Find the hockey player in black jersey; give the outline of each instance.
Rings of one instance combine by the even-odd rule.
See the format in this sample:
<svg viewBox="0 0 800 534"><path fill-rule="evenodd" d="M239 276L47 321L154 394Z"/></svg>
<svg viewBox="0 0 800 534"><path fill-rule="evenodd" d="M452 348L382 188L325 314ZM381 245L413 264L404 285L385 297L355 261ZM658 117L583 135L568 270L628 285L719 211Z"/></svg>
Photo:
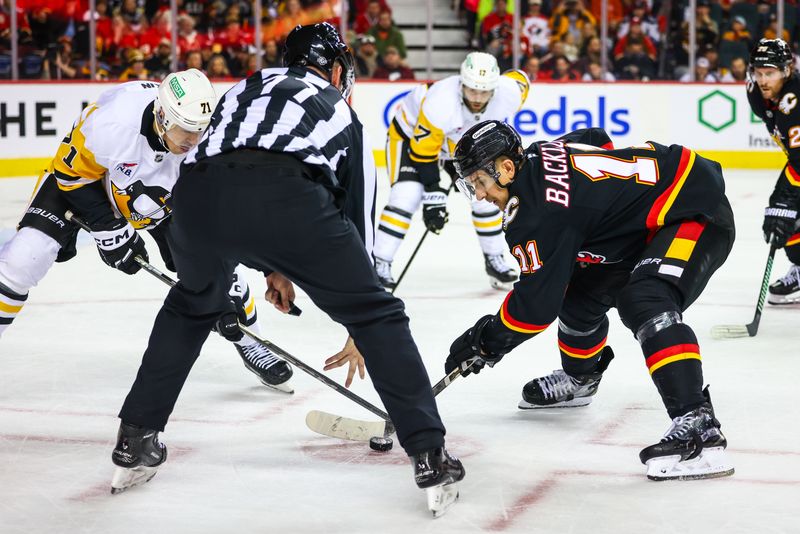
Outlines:
<svg viewBox="0 0 800 534"><path fill-rule="evenodd" d="M552 142L535 142L524 152L517 133L507 124L488 120L465 132L454 153L460 188L468 197L488 199L504 212L504 227L510 252L519 260L521 277L496 314L484 316L452 343L445 367L448 372L460 366L464 375L495 364L506 354L559 319L558 337L563 369L524 385L521 409L587 404L597 389L602 373L613 355L606 343L609 309L613 307L641 345L649 371L673 422L662 441L640 451L649 478L656 480L716 477L734 473L725 456L726 440L715 417L708 391L704 390L699 347L692 329L682 321L683 311L697 299L713 273L725 262L734 241L734 223L719 165L680 145L666 146L651 142L633 148L604 150L611 141L602 129L579 130Z"/></svg>
<svg viewBox="0 0 800 534"><path fill-rule="evenodd" d="M798 100L800 93L800 84L789 45L781 39L761 39L751 53L747 85L748 99L754 114L763 120L769 133L787 156L787 161L769 198L769 204L765 211L763 229L765 240L777 248L784 248L792 265L788 273L770 286L767 301L771 304L785 304L800 303L800 220L797 213L800 208L800 108Z"/></svg>

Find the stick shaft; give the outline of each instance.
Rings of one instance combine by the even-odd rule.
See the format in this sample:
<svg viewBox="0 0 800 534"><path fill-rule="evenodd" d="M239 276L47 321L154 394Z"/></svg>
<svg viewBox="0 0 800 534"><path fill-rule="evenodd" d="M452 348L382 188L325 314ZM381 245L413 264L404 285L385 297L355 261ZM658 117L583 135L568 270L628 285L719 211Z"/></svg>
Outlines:
<svg viewBox="0 0 800 534"><path fill-rule="evenodd" d="M776 248L773 244L771 245L763 276L758 300L753 320L750 324L746 325L748 333L751 337L756 335L760 322L760 320L769 286L769 282L773 265Z"/></svg>

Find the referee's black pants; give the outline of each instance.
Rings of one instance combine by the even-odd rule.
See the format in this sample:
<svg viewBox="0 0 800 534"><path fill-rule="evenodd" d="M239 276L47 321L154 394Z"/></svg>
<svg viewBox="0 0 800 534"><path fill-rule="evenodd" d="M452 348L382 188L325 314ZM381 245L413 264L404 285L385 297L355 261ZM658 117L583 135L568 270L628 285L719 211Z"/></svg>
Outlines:
<svg viewBox="0 0 800 534"><path fill-rule="evenodd" d="M409 455L444 444L444 429L432 393L429 378L409 329L403 303L382 289L358 232L334 202L334 196L324 186L312 181L309 168L291 156L263 151L238 150L228 154L212 157L183 172L174 189L174 209L169 238L180 281L170 292L158 314L137 377L119 415L124 422L163 431L184 382L218 316L226 306L228 288L235 264L242 263L256 269L280 272L305 291L316 305L334 320L346 327L364 357L371 379L397 430L398 439Z"/></svg>

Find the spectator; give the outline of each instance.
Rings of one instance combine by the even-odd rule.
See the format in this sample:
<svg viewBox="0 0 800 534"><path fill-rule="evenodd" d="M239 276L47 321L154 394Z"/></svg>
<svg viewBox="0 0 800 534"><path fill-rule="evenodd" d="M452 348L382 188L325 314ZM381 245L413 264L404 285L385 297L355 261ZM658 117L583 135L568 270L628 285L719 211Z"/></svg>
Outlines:
<svg viewBox="0 0 800 534"><path fill-rule="evenodd" d="M720 81L716 74L711 71L711 63L704 57L697 58L695 69L695 77L694 81L706 83L716 83ZM690 73L686 72L680 79L680 82L692 82Z"/></svg>
<svg viewBox="0 0 800 534"><path fill-rule="evenodd" d="M9 0L0 0L0 53L11 48L10 34L11 20L10 4ZM25 11L18 3L16 8L17 16L17 23L18 33L31 35L31 30L28 16Z"/></svg>
<svg viewBox="0 0 800 534"><path fill-rule="evenodd" d="M145 62L145 66L151 78L159 81L164 79L172 70L171 65L171 41L167 39L162 39L159 43L154 54Z"/></svg>
<svg viewBox="0 0 800 534"><path fill-rule="evenodd" d="M180 53L186 54L190 51L198 51L209 44L209 39L207 35L200 34L195 28L196 24L195 20L191 15L183 14L178 16L177 22L178 30L178 46Z"/></svg>
<svg viewBox="0 0 800 534"><path fill-rule="evenodd" d="M769 20L769 26L765 30L763 34L763 38L769 39L773 39L777 38L778 32L777 16L775 13L771 13ZM791 43L790 33L784 28L782 32L781 38L788 43Z"/></svg>
<svg viewBox="0 0 800 534"><path fill-rule="evenodd" d="M564 43L560 41L551 42L551 47L548 53L541 58L541 63L540 68L542 72L552 71L554 68L555 59L560 56L564 56Z"/></svg>
<svg viewBox="0 0 800 534"><path fill-rule="evenodd" d="M746 20L741 16L734 16L731 21L731 28L722 35L722 40L736 42L740 41L746 44L749 51L752 47L752 37L746 26Z"/></svg>
<svg viewBox="0 0 800 534"><path fill-rule="evenodd" d="M164 39L171 41L171 31L172 27L171 14L169 11L162 11L154 17L152 26L140 37L140 47L143 51L143 53L148 54L155 50L160 42Z"/></svg>
<svg viewBox="0 0 800 534"><path fill-rule="evenodd" d="M613 82L617 80L612 73L607 71L603 76L601 63L597 61L590 61L582 77L582 81L587 81L596 82L596 81Z"/></svg>
<svg viewBox="0 0 800 534"><path fill-rule="evenodd" d="M282 59L280 55L278 46L276 41L274 39L267 41L264 45L263 68L273 68L282 67L283 65Z"/></svg>
<svg viewBox="0 0 800 534"><path fill-rule="evenodd" d="M356 73L357 77L368 78L372 78L378 65L378 55L375 38L370 35L363 35L360 39L355 58L356 62Z"/></svg>
<svg viewBox="0 0 800 534"><path fill-rule="evenodd" d="M573 70L569 61L565 56L561 55L554 58L554 69L543 74L542 79L546 79L563 81L572 80L578 80L579 78L578 74Z"/></svg>
<svg viewBox="0 0 800 534"><path fill-rule="evenodd" d="M284 4L278 9L279 18L284 28L284 35L287 35L294 28L299 25L306 25L311 23L311 21L304 10L300 0L286 0Z"/></svg>
<svg viewBox="0 0 800 534"><path fill-rule="evenodd" d="M45 59L44 70L44 78L53 80L72 79L78 77L79 71L76 65L73 55L73 49L71 40L66 35L58 39L58 44L53 55Z"/></svg>
<svg viewBox="0 0 800 534"><path fill-rule="evenodd" d="M747 64L744 58L737 57L732 59L729 69L722 76L720 81L730 83L746 81L747 69Z"/></svg>
<svg viewBox="0 0 800 534"><path fill-rule="evenodd" d="M596 20L592 14L582 6L580 0L565 0L562 6L555 10L551 16L550 23L552 34L551 42L561 41L563 35L568 32L574 35L576 41L580 39L582 27L586 24L597 25Z"/></svg>
<svg viewBox="0 0 800 534"><path fill-rule="evenodd" d="M385 79L389 81L406 80L411 80L415 79L414 72L409 68L403 65L399 50L394 46L388 45L385 53L381 58L381 64L375 70L373 76L376 79Z"/></svg>
<svg viewBox="0 0 800 534"><path fill-rule="evenodd" d="M467 32L467 46L473 48L479 48L480 44L476 36L477 15L479 0L463 0L463 10L465 17Z"/></svg>
<svg viewBox="0 0 800 534"><path fill-rule="evenodd" d="M148 72L145 67L144 62L144 54L137 48L127 50L126 57L127 68L120 74L119 81L148 80Z"/></svg>
<svg viewBox="0 0 800 534"><path fill-rule="evenodd" d="M718 24L710 17L710 4L709 0L697 0L696 5L696 40L697 50L703 50L709 45L714 46L717 44L719 33ZM689 16L682 24L683 38L682 44L685 54L688 54L689 48ZM686 55L679 58L679 63L685 63Z"/></svg>
<svg viewBox="0 0 800 534"><path fill-rule="evenodd" d="M628 33L618 40L613 52L615 60L623 56L625 52L629 41L641 43L646 53L650 59L655 60L657 56L657 50L655 45L651 39L644 33L641 20L633 17L630 21Z"/></svg>
<svg viewBox="0 0 800 534"><path fill-rule="evenodd" d="M215 35L214 42L220 44L225 54L229 57L235 56L236 52L254 43L254 38L252 34L242 28L237 15L233 14L227 19L225 29L219 32ZM299 0L292 0L296 2Z"/></svg>
<svg viewBox="0 0 800 534"><path fill-rule="evenodd" d="M632 10L630 16L626 17L619 25L617 31L617 37L621 38L628 34L632 19L639 19L644 34L656 45L660 42L661 36L657 20L649 14L649 8L646 0L636 0L633 4Z"/></svg>
<svg viewBox="0 0 800 534"><path fill-rule="evenodd" d="M55 43L57 39L62 32L62 27L52 13L52 10L48 7L39 7L31 10L29 22L30 26L30 35L32 39L32 44L36 49L43 50L47 48L50 44Z"/></svg>
<svg viewBox="0 0 800 534"><path fill-rule="evenodd" d="M490 33L490 39L486 51L496 57L500 69L504 71L512 68L513 62L513 35L511 27L506 24L501 24L493 29ZM529 42L525 35L521 35L519 41L521 58L532 54Z"/></svg>
<svg viewBox="0 0 800 534"><path fill-rule="evenodd" d="M377 25L380 14L382 10L380 0L369 0L365 10L356 17L353 29L355 33L361 35L367 33L370 28Z"/></svg>
<svg viewBox="0 0 800 534"><path fill-rule="evenodd" d="M230 78L230 73L226 60L224 56L220 54L214 54L207 63L207 75L209 79Z"/></svg>
<svg viewBox="0 0 800 534"><path fill-rule="evenodd" d="M571 63L573 63L578 60L579 52L579 48L575 37L573 33L567 32L561 36L561 41L564 45L564 54ZM589 25L583 26L585 27Z"/></svg>
<svg viewBox="0 0 800 534"><path fill-rule="evenodd" d="M489 44L493 37L496 37L499 33L492 33L498 28L505 26L509 28L513 27L513 16L507 12L507 4L506 0L495 0L495 9L484 18L481 25L481 40L485 47Z"/></svg>
<svg viewBox="0 0 800 534"><path fill-rule="evenodd" d="M629 80L649 81L655 77L656 69L655 61L646 53L643 38L635 39L629 37L625 51L621 57L615 62L616 66L616 79Z"/></svg>
<svg viewBox="0 0 800 534"><path fill-rule="evenodd" d="M595 35L585 41L583 48L579 54L580 58L578 62L575 64L575 68L581 72L586 73L591 62L596 62L600 65L602 58L602 46L600 38Z"/></svg>
<svg viewBox="0 0 800 534"><path fill-rule="evenodd" d="M528 14L523 21L523 34L528 40L534 54L541 56L548 50L551 36L549 21L542 13L542 0L528 0Z"/></svg>
<svg viewBox="0 0 800 534"><path fill-rule="evenodd" d="M535 56L530 56L525 62L523 66L523 70L528 77L530 82L534 82L539 78L540 64L540 59Z"/></svg>
<svg viewBox="0 0 800 534"><path fill-rule="evenodd" d="M137 0L123 0L122 3L117 12L133 30L137 32L142 29L143 24L146 24L143 6L138 5Z"/></svg>
<svg viewBox="0 0 800 534"><path fill-rule="evenodd" d="M402 59L406 59L406 49L403 35L397 27L393 25L390 11L382 11L379 17L379 21L377 25L370 29L369 34L375 38L378 52L381 57L385 56L388 47L393 46L397 49Z"/></svg>
<svg viewBox="0 0 800 534"><path fill-rule="evenodd" d="M202 55L199 50L191 50L186 54L185 59L185 64L184 71L192 68L203 71L203 64Z"/></svg>

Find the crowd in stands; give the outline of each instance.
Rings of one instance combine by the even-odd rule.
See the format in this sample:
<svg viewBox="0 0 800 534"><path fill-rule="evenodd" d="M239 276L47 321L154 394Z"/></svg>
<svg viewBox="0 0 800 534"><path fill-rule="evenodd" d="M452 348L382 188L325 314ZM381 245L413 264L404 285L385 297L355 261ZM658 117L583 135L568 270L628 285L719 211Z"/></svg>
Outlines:
<svg viewBox="0 0 800 534"><path fill-rule="evenodd" d="M601 0L520 0L520 34L521 66L532 80L614 81L667 79L689 81L689 21L693 15L696 21L695 81L743 81L749 50L758 38L778 36L776 7L773 0L696 0L696 12L691 14L688 0L607 0L609 39L603 44L600 35ZM242 78L258 68L253 2L248 0L178 0L178 20L173 20L168 0L95 0L97 79L161 79L172 70L172 34L176 34L179 68L193 67L204 70L211 78ZM348 40L354 50L358 78L405 80L414 78L413 65L408 65L405 38L395 23L388 0L261 0L261 67L280 66L282 41L295 25L326 21L339 25L344 6L348 8ZM90 75L89 0L16 0L17 41L21 79L87 79ZM485 50L497 57L502 70L513 66L513 17L507 0L459 0L468 36L465 49ZM11 77L11 1L0 0L0 78ZM798 0L786 0L782 37L795 46ZM603 69L601 58L605 47L608 68Z"/></svg>

